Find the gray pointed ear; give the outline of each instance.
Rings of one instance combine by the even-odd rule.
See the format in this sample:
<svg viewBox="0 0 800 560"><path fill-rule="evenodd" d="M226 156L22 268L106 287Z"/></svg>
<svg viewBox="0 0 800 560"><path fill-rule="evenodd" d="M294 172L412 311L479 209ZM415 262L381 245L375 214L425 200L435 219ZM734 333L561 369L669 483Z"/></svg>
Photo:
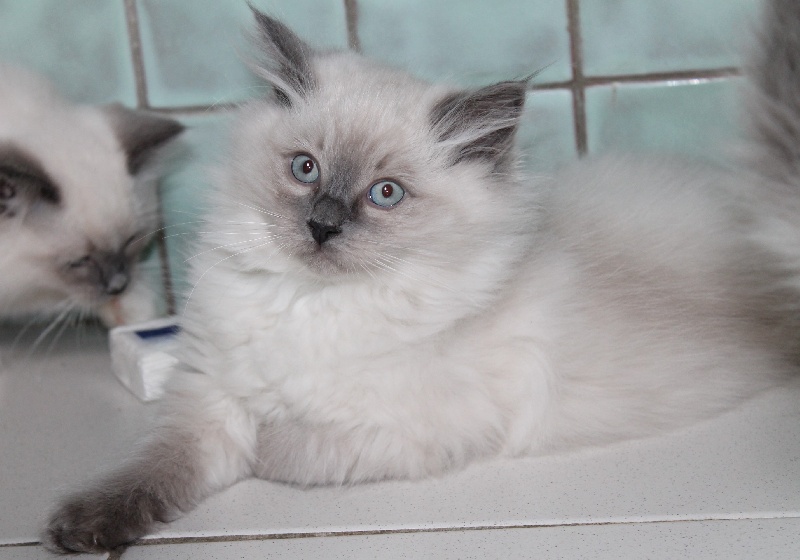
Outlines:
<svg viewBox="0 0 800 560"><path fill-rule="evenodd" d="M140 111L129 109L119 104L113 104L103 108L118 139L127 157L127 163L128 171L133 175L141 171L157 154L164 147L185 129L183 125L175 120Z"/></svg>
<svg viewBox="0 0 800 560"><path fill-rule="evenodd" d="M260 75L266 79L273 87L276 100L284 106L290 106L297 103L313 89L315 81L311 66L314 50L281 22L266 15L250 5L256 21L258 42L264 59L258 70Z"/></svg>
<svg viewBox="0 0 800 560"><path fill-rule="evenodd" d="M0 144L0 220L26 215L31 209L38 207L55 207L59 205L61 200L61 192L36 158L24 150L10 144Z"/></svg>
<svg viewBox="0 0 800 560"><path fill-rule="evenodd" d="M500 168L509 154L524 106L527 81L505 81L473 91L458 92L448 95L433 107L430 117L433 130L439 141L452 149L453 165L464 160L485 160L495 164L495 168Z"/></svg>

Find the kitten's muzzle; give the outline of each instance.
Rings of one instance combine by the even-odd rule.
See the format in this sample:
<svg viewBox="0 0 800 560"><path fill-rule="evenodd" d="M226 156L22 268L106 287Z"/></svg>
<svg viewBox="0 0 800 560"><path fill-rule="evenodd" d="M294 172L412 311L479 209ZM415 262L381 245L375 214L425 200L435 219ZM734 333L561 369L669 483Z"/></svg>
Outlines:
<svg viewBox="0 0 800 560"><path fill-rule="evenodd" d="M350 217L350 209L340 200L325 194L313 203L312 211L307 223L313 238L320 246L332 237L342 232L342 226Z"/></svg>
<svg viewBox="0 0 800 560"><path fill-rule="evenodd" d="M95 251L68 263L64 268L63 272L66 278L70 283L81 284L90 288L96 293L101 293L108 296L115 296L124 292L130 283L132 262L128 256L123 251L117 252Z"/></svg>

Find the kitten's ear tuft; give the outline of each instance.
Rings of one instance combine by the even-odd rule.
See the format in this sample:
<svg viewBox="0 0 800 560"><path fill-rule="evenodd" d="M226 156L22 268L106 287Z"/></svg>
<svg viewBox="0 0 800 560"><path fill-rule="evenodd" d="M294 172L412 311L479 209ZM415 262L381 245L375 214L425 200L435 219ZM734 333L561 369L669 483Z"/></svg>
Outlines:
<svg viewBox="0 0 800 560"><path fill-rule="evenodd" d="M315 81L311 66L314 50L297 36L291 29L279 21L266 15L250 5L257 24L258 42L265 59L256 70L273 86L276 100L284 106L294 105L313 90Z"/></svg>
<svg viewBox="0 0 800 560"><path fill-rule="evenodd" d="M452 147L454 164L464 160L482 159L493 163L496 169L501 169L507 160L524 106L527 82L528 81L506 81L476 90L450 94L436 104L432 110L430 117L434 132L441 143Z"/></svg>
<svg viewBox="0 0 800 560"><path fill-rule="evenodd" d="M127 108L118 103L105 106L104 110L119 141L127 157L127 169L133 175L141 171L161 149L186 129L182 124L175 120Z"/></svg>

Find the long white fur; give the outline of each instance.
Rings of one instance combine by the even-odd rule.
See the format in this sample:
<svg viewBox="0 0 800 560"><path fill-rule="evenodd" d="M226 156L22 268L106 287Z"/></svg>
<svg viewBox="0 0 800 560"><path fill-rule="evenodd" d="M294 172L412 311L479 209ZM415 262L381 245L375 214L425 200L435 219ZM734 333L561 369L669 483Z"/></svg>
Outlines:
<svg viewBox="0 0 800 560"><path fill-rule="evenodd" d="M758 348L735 318L737 310L726 300L740 296L735 261L746 256L750 236L727 206L742 188L736 178L675 163L612 159L584 164L548 182L535 183L507 173L495 178L478 162L447 167L444 147L431 138L427 109L444 91L367 63L348 53L322 58L315 67L318 88L311 100L288 113L258 101L243 110L210 229L226 235L205 235L194 267L196 284L186 309L187 359L266 426L298 423L352 443L337 450L319 448L321 465L298 460L292 480L299 483L353 482L370 478L428 476L488 455L532 453L647 435L703 419L770 384L785 368L772 347ZM301 254L308 235L304 224L284 208L280 199L297 188L286 175L284 153L314 151L315 143L339 141L356 130L372 143L368 148L351 146L368 169L370 154L391 154L414 171L407 182L415 197L390 213L368 208L382 224L384 238L360 242L351 255L352 271L311 271Z"/></svg>

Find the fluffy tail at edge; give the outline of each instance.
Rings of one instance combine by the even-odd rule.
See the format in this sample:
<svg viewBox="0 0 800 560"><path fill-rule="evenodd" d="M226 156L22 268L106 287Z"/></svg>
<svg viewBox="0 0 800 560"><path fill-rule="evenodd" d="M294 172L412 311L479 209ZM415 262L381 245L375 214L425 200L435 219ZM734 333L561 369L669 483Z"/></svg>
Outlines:
<svg viewBox="0 0 800 560"><path fill-rule="evenodd" d="M746 116L750 136L754 143L752 150L753 157L752 164L759 174L771 180L790 187L800 196L800 0L767 0L764 5L763 19L756 44L749 58L746 71L750 82L750 88L746 101Z"/></svg>
<svg viewBox="0 0 800 560"><path fill-rule="evenodd" d="M755 283L762 297L757 306L768 324L776 326L777 344L800 367L800 0L764 0L762 18L756 39L747 59L745 74L748 82L744 102L744 111L748 140L745 163L756 175L750 202L756 209L757 219L754 224L753 240L759 249L766 249L770 256L760 265L753 268Z"/></svg>

